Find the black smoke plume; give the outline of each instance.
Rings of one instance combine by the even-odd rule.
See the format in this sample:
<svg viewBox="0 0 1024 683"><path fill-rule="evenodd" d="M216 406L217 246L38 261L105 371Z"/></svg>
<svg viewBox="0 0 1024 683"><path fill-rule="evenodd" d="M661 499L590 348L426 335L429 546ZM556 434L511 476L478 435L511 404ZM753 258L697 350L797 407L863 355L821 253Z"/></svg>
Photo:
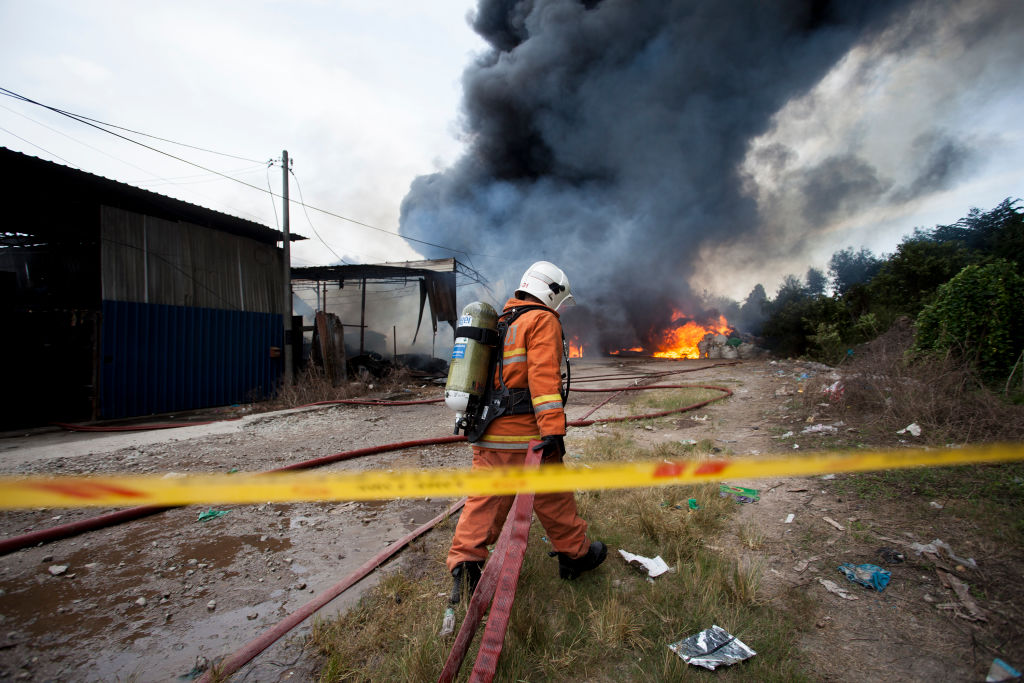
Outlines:
<svg viewBox="0 0 1024 683"><path fill-rule="evenodd" d="M464 71L464 127L468 150L447 170L415 179L401 207L402 234L463 249L488 278L512 288L521 272L534 260L548 259L566 270L580 306L568 315L573 323L590 327L590 341L608 349L641 343L653 328L667 324L673 307L700 316L700 299L687 284L702 246L761 239L757 206L746 189L741 165L752 139L770 130L773 115L793 98L805 94L854 46L881 32L906 9L903 1L747 0L676 2L669 0L480 0L472 25L491 47ZM854 159L835 159L819 179L821 186L837 183L868 198L886 186ZM827 214L829 207L811 203L810 209Z"/></svg>

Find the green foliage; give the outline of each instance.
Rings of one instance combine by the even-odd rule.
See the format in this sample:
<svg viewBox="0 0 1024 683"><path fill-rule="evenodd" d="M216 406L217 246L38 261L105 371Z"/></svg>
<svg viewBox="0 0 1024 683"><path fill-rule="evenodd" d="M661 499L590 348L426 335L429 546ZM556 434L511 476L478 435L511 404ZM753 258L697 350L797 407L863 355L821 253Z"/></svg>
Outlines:
<svg viewBox="0 0 1024 683"><path fill-rule="evenodd" d="M834 253L828 267L834 296L825 297L819 269L809 268L804 283L795 275L787 275L773 300L766 299L759 284L741 309L741 327L755 307L764 311L765 318L761 330L772 350L783 355L811 354L824 361L835 360L838 350L868 341L887 329L900 316L917 316L936 299L939 288L967 267L1000 262L1008 272L1024 273L1024 211L1019 200L1007 199L988 212L974 209L954 224L916 230L904 239L891 256L878 258L870 250L847 248ZM985 367L992 372L1005 364L986 351ZM757 329L748 324L744 329Z"/></svg>
<svg viewBox="0 0 1024 683"><path fill-rule="evenodd" d="M895 254L886 261L877 275L867 287L873 306L891 308L895 313L916 316L935 294L936 289L977 258L961 245L954 242L937 242L921 237L919 232L916 237L909 238L899 245Z"/></svg>
<svg viewBox="0 0 1024 683"><path fill-rule="evenodd" d="M973 361L982 375L991 379L1005 378L1024 347L1024 308L1020 305L1024 297L1024 278L1016 272L1016 265L1003 260L999 260L984 266L968 266L948 282L940 287L933 303L924 308L917 320L916 349L922 351L956 352Z"/></svg>
<svg viewBox="0 0 1024 683"><path fill-rule="evenodd" d="M835 252L829 261L829 273L832 279L834 292L841 295L846 293L852 286L870 281L879 270L882 265L883 261L875 257L870 250L863 248L855 252L851 246L849 248Z"/></svg>

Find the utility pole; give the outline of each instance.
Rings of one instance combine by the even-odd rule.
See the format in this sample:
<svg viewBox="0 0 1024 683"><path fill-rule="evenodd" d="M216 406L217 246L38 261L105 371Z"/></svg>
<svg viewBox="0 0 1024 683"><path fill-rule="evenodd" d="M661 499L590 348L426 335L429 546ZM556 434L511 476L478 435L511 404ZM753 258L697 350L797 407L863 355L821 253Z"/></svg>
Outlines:
<svg viewBox="0 0 1024 683"><path fill-rule="evenodd" d="M285 387L291 386L293 382L292 367L291 321L292 315L292 296L290 262L289 190L289 157L286 149L282 153L283 185L282 197L283 209L282 223L283 239L283 327L284 331L283 340L283 358L284 364L283 381Z"/></svg>

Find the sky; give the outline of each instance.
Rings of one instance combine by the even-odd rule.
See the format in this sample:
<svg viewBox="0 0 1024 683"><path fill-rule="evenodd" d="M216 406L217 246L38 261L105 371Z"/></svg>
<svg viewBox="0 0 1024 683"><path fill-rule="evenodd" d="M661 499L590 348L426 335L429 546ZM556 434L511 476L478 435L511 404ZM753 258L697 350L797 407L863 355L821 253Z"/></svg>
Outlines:
<svg viewBox="0 0 1024 683"><path fill-rule="evenodd" d="M281 190L281 169L264 163L287 149L305 202L395 234L404 203L418 177L458 181L489 109L463 107L463 79L490 75L495 65L516 76L510 48L486 69L480 63L497 51L470 26L471 0L439 0L423 3L337 1L245 2L72 2L0 0L0 86L52 106L164 138L242 157L235 159L141 137L136 139L264 189ZM803 274L809 266L824 268L832 252L851 245L889 253L912 228L954 222L974 206L989 210L1005 198L1023 196L1020 161L1024 156L1024 91L1020 2L1012 0L961 3L921 0L900 15L899 30L871 30L808 70L807 77L758 100L766 114L738 135L736 169L759 222L755 240L700 240L680 252L688 287L742 299L758 281L772 294L786 273ZM276 227L281 201L23 102L0 96L0 145L16 150ZM395 261L450 254L331 217L292 207L291 230L311 238L292 247L293 266ZM428 229L410 211L404 233L477 255L466 259L496 284L529 262L527 253L503 261L500 246L475 242L473 220L467 233L447 228ZM639 120L625 137L598 134L586 152L626 142L640 147L657 133ZM560 36L554 19L531 17L535 37ZM572 251L540 252L554 260L566 253L566 270L590 268ZM554 15L574 17L568 0L537 1ZM749 16L716 18L742 38ZM520 67L539 55L537 40L517 49ZM544 86L542 72L515 84L525 94ZM586 21L628 6L619 0L606 0ZM595 125L597 106L578 110L587 125ZM809 196L828 197L840 185L842 200L814 203ZM613 132L622 127L612 111L603 121ZM718 56L708 70L724 72L729 62ZM491 193L499 205L524 195ZM568 139L577 121L559 122ZM687 63L701 57L694 47Z"/></svg>
<svg viewBox="0 0 1024 683"><path fill-rule="evenodd" d="M147 144L267 190L282 191L281 167L267 168L265 162L287 150L293 162L292 198L302 195L307 203L395 233L399 205L413 178L449 164L461 149L458 128L461 71L483 44L465 22L471 0L434 0L428 3L338 1L324 2L142 2L101 0L86 2L0 0L0 85L41 103L160 137L248 159L234 159L135 136ZM282 213L280 199L181 163L30 104L0 96L0 145L274 227ZM405 240L312 212L308 216L322 240L316 237L301 207L291 207L291 230L312 239L293 245L293 266L336 263L339 256L350 262L399 261L421 257Z"/></svg>

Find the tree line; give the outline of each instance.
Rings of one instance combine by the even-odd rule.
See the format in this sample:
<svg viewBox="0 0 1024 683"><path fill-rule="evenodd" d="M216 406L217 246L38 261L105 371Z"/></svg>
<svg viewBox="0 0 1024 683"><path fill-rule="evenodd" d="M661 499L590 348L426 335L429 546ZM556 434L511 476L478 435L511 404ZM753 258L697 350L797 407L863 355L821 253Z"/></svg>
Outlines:
<svg viewBox="0 0 1024 683"><path fill-rule="evenodd" d="M953 224L917 229L903 239L892 254L877 256L865 248L847 248L833 253L825 271L811 266L803 278L787 274L774 297L768 297L763 285L757 284L743 302L718 302L742 328L763 337L766 346L779 355L811 357L834 365L857 346L878 336L904 315L915 321L915 351L920 352L958 353L974 364L983 376L1006 379L1024 351L1024 214L1020 199L1006 199L988 212L975 208Z"/></svg>

